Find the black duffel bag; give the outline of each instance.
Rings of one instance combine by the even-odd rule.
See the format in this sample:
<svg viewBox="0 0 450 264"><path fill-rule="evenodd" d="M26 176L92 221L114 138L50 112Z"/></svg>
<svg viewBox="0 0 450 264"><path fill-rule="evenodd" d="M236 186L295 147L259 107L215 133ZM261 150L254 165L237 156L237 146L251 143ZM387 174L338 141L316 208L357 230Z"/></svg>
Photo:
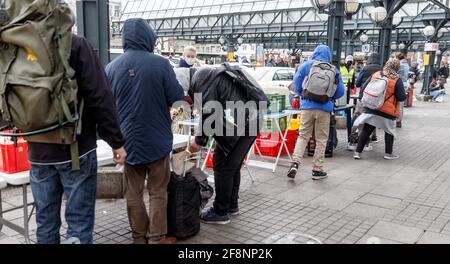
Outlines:
<svg viewBox="0 0 450 264"><path fill-rule="evenodd" d="M198 181L189 172L184 178L172 172L168 190L168 213L167 217L168 221L168 235L181 239L189 238L198 234L200 230L200 217L199 219L201 202L200 191L200 186Z"/></svg>

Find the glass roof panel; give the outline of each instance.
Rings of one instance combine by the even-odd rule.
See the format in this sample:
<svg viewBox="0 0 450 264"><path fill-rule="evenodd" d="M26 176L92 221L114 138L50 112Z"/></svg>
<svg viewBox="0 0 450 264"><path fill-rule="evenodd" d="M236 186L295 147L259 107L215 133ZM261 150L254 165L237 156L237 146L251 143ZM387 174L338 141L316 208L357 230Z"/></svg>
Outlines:
<svg viewBox="0 0 450 264"><path fill-rule="evenodd" d="M148 19L149 16L154 18L162 16L166 18L177 17L189 17L201 15L217 15L229 13L247 13L253 11L275 10L286 9L296 9L312 7L312 0L128 0L124 7L124 14L121 19L123 22L126 18L137 17ZM417 12L422 10L428 5L424 0L418 9L417 0L411 0L400 10L400 14L405 15L415 16ZM367 5L363 11L370 13L373 9L373 5ZM359 0L360 3L369 4L372 0Z"/></svg>

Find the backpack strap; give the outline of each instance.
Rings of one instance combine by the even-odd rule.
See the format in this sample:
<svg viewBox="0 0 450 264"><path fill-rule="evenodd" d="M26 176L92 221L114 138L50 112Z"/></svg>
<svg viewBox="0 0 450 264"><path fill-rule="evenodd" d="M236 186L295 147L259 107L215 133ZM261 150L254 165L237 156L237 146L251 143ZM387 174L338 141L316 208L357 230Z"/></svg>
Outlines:
<svg viewBox="0 0 450 264"><path fill-rule="evenodd" d="M78 116L73 117L71 113L68 105L63 96L61 94L60 101L62 111L65 117L70 123L74 124L73 142L70 146L70 148L72 163L72 171L79 171L80 169L79 148L78 143L76 140L77 135L81 134L82 126L82 112L84 109L84 100L81 100L80 105L78 110L77 100L75 100L75 110ZM63 23L61 16L60 10L56 10L56 40L57 48L60 59L65 71L65 78L69 87L73 90L77 89L76 84L73 78L75 76L75 72L69 64L69 60L66 53L67 51L63 49L63 34L67 33L64 32L60 25L64 24ZM53 9L57 9L61 7L61 2L58 0L51 0L49 2Z"/></svg>
<svg viewBox="0 0 450 264"><path fill-rule="evenodd" d="M394 86L394 92L389 97L385 99L385 102L389 101L394 95L395 97L395 87L396 83ZM396 78L395 81L397 83L399 79L400 78ZM394 102L394 106L395 104L396 98L393 99L395 99ZM388 88L389 86L389 79L388 81ZM384 77L384 75L380 75L383 77Z"/></svg>
<svg viewBox="0 0 450 264"><path fill-rule="evenodd" d="M76 142L72 144L71 143L70 148L72 163L72 170L74 171L78 171L81 169L80 167L79 150L78 143Z"/></svg>

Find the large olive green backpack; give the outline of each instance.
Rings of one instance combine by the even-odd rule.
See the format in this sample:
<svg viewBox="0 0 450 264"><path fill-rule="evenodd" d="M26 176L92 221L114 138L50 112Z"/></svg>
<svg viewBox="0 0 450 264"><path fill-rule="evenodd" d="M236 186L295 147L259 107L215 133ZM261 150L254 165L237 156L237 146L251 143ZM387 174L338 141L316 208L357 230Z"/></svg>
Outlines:
<svg viewBox="0 0 450 264"><path fill-rule="evenodd" d="M7 126L1 129L15 129L14 136L24 136L29 142L70 145L74 170L79 170L78 147L76 137L81 131L81 116L83 105L77 98L78 86L74 77L75 73L69 64L72 40L71 30L74 23L69 7L61 0L0 0L0 109L3 120Z"/></svg>

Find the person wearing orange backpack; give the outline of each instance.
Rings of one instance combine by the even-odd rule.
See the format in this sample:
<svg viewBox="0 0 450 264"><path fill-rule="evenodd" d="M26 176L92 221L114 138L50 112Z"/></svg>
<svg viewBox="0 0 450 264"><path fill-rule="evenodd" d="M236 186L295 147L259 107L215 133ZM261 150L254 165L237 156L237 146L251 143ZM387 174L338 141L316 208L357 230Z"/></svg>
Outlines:
<svg viewBox="0 0 450 264"><path fill-rule="evenodd" d="M386 64L382 72L381 71L376 73L364 84L362 88L364 96L373 97L374 95L368 92L368 86L373 84L377 81L386 78L387 82L387 87L379 108L374 107L370 107L366 103L364 108L363 113L355 122L355 126L360 128L361 132L359 136L358 145L353 157L357 160L361 159L361 154L371 135L375 131L376 127L385 131L385 142L386 146L384 159L389 160L394 160L400 158L393 154L393 147L396 134L396 120L400 115L400 103L407 99L403 83L399 75L400 65L400 61L397 59L391 59ZM365 100L363 96L363 104Z"/></svg>

